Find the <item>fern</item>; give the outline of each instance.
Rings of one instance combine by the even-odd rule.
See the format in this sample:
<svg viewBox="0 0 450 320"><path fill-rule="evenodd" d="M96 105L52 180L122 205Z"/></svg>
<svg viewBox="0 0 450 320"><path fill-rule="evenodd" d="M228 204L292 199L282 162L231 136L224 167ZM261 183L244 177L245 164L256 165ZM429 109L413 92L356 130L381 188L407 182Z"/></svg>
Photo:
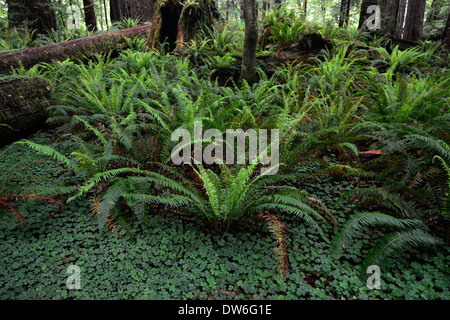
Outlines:
<svg viewBox="0 0 450 320"><path fill-rule="evenodd" d="M441 245L442 241L434 237L428 233L420 229L416 229L412 230L402 231L387 235L367 256L363 265L362 270L366 270L369 265L382 265L386 263L386 259L394 257L398 257L403 250L418 247Z"/></svg>
<svg viewBox="0 0 450 320"><path fill-rule="evenodd" d="M351 246L351 240L362 234L367 228L372 227L384 226L403 229L417 227L421 226L424 227L423 223L419 220L411 219L399 219L389 215L377 212L367 213L369 212L364 212L360 213L357 213L353 215L344 223L339 232L331 241L331 252L334 254L338 254L347 248Z"/></svg>
<svg viewBox="0 0 450 320"><path fill-rule="evenodd" d="M384 265L388 258L398 257L403 250L421 246L437 245L442 242L425 231L426 227L420 220L412 219L398 219L389 215L384 214L377 212L367 213L369 212L363 212L352 215L343 225L339 233L332 238L330 250L332 255L337 256L351 246L351 241L363 234L370 228L377 227L386 227L400 229L400 231L384 235L382 239L370 252L365 258L362 268L362 270L366 270L369 265Z"/></svg>

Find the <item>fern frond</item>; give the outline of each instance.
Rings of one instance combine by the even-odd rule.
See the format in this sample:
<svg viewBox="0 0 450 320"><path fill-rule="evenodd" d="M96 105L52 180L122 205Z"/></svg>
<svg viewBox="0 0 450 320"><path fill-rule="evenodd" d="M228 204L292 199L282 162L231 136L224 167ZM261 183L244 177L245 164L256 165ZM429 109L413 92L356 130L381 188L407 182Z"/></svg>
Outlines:
<svg viewBox="0 0 450 320"><path fill-rule="evenodd" d="M403 250L417 247L430 246L435 246L441 244L441 240L436 238L423 230L419 229L413 229L415 230L401 231L387 235L369 254L365 259L362 270L366 270L369 265L382 265L388 257L398 257L400 252Z"/></svg>
<svg viewBox="0 0 450 320"><path fill-rule="evenodd" d="M332 240L330 249L333 254L337 254L351 245L351 240L361 235L367 228L383 226L401 229L424 227L424 225L420 220L410 219L398 219L389 215L377 212L367 213L369 212L361 212L353 215L346 221L337 235Z"/></svg>

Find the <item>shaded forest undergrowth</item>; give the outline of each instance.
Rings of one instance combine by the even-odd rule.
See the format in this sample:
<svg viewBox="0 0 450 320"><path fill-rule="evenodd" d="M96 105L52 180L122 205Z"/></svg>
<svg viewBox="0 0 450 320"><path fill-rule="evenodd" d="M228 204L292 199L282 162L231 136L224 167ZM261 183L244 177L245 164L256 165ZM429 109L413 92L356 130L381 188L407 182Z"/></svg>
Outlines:
<svg viewBox="0 0 450 320"><path fill-rule="evenodd" d="M130 40L131 48L114 55L104 54L84 63L73 61L37 65L29 70L17 69L12 77L44 77L52 86L48 130L2 149L0 161L1 249L3 271L0 277L2 299L64 298L227 299L449 299L449 135L449 54L440 43L427 43L405 50L388 45L388 39L349 29L310 26L288 11L271 11L262 22L258 55L258 84L236 83L244 32L240 26L227 25L204 31L180 53L167 53L163 44L159 50L147 51L144 40ZM262 163L237 165L214 164L174 166L169 157L177 143L170 136L179 127L193 132L196 121L202 121L203 129L216 129L223 135L227 129L278 129L280 165L276 175L259 174ZM81 268L82 290L68 290L66 268L73 263ZM381 266L381 289L370 289L365 285L369 265ZM205 147L213 140L204 138Z"/></svg>

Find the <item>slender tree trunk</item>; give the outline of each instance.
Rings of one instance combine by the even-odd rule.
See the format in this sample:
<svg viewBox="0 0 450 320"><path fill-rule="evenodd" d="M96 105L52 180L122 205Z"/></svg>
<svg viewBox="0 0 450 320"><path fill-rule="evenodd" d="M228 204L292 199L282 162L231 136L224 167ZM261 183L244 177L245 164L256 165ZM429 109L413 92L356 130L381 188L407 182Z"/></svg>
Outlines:
<svg viewBox="0 0 450 320"><path fill-rule="evenodd" d="M71 11L72 17L72 22L73 28L76 28L76 22L74 8L73 4L73 0L70 0L69 3Z"/></svg>
<svg viewBox="0 0 450 320"><path fill-rule="evenodd" d="M450 14L449 14L443 36L443 40L448 50L449 48L450 50Z"/></svg>
<svg viewBox="0 0 450 320"><path fill-rule="evenodd" d="M349 15L350 10L351 2L350 0L341 0L340 12L339 19L339 27L341 27L345 25L348 25Z"/></svg>
<svg viewBox="0 0 450 320"><path fill-rule="evenodd" d="M103 0L104 9L105 19L106 29L108 29L108 16L107 11L106 0Z"/></svg>
<svg viewBox="0 0 450 320"><path fill-rule="evenodd" d="M443 0L433 0L431 6L431 8L426 21L428 23L430 23L440 18L440 14L443 4Z"/></svg>
<svg viewBox="0 0 450 320"><path fill-rule="evenodd" d="M411 41L415 42L420 40L422 36L423 27L425 11L426 0L408 0L408 8L405 22L404 39L405 40Z"/></svg>
<svg viewBox="0 0 450 320"><path fill-rule="evenodd" d="M245 26L245 32L243 53L242 66L240 77L240 81L245 80L250 84L257 82L257 74L255 69L256 59L256 52L258 36L257 18L258 20L256 0L243 0L243 11Z"/></svg>
<svg viewBox="0 0 450 320"><path fill-rule="evenodd" d="M93 0L83 0L83 3L85 15L85 20L86 26L89 31L93 32L97 31L97 22L94 5Z"/></svg>

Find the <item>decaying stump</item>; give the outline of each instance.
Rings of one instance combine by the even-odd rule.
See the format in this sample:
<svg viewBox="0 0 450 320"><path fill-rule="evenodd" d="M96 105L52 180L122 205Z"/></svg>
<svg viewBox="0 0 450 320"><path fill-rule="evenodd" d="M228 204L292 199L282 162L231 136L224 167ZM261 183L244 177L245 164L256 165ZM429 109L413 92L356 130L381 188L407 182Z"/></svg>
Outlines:
<svg viewBox="0 0 450 320"><path fill-rule="evenodd" d="M81 59L112 50L120 50L124 49L128 46L126 38L130 38L139 37L146 38L150 29L151 25L145 25L103 34L72 40L50 45L24 49L4 53L0 53L0 74L10 74L12 67L19 67L21 63L25 68L29 68L36 64L41 62L50 63L54 61L63 61L69 58L74 59Z"/></svg>
<svg viewBox="0 0 450 320"><path fill-rule="evenodd" d="M215 19L219 19L219 15L213 1L209 0L156 0L155 7L155 11L150 32L148 38L148 46L151 48L158 48L160 43L169 42L170 51L181 47L184 42L189 42L197 33L203 25L210 27L213 25Z"/></svg>
<svg viewBox="0 0 450 320"><path fill-rule="evenodd" d="M50 86L47 81L39 78L26 78L0 83L0 147L27 136L35 132L44 127L48 114L46 110L48 106L48 99L50 99Z"/></svg>

